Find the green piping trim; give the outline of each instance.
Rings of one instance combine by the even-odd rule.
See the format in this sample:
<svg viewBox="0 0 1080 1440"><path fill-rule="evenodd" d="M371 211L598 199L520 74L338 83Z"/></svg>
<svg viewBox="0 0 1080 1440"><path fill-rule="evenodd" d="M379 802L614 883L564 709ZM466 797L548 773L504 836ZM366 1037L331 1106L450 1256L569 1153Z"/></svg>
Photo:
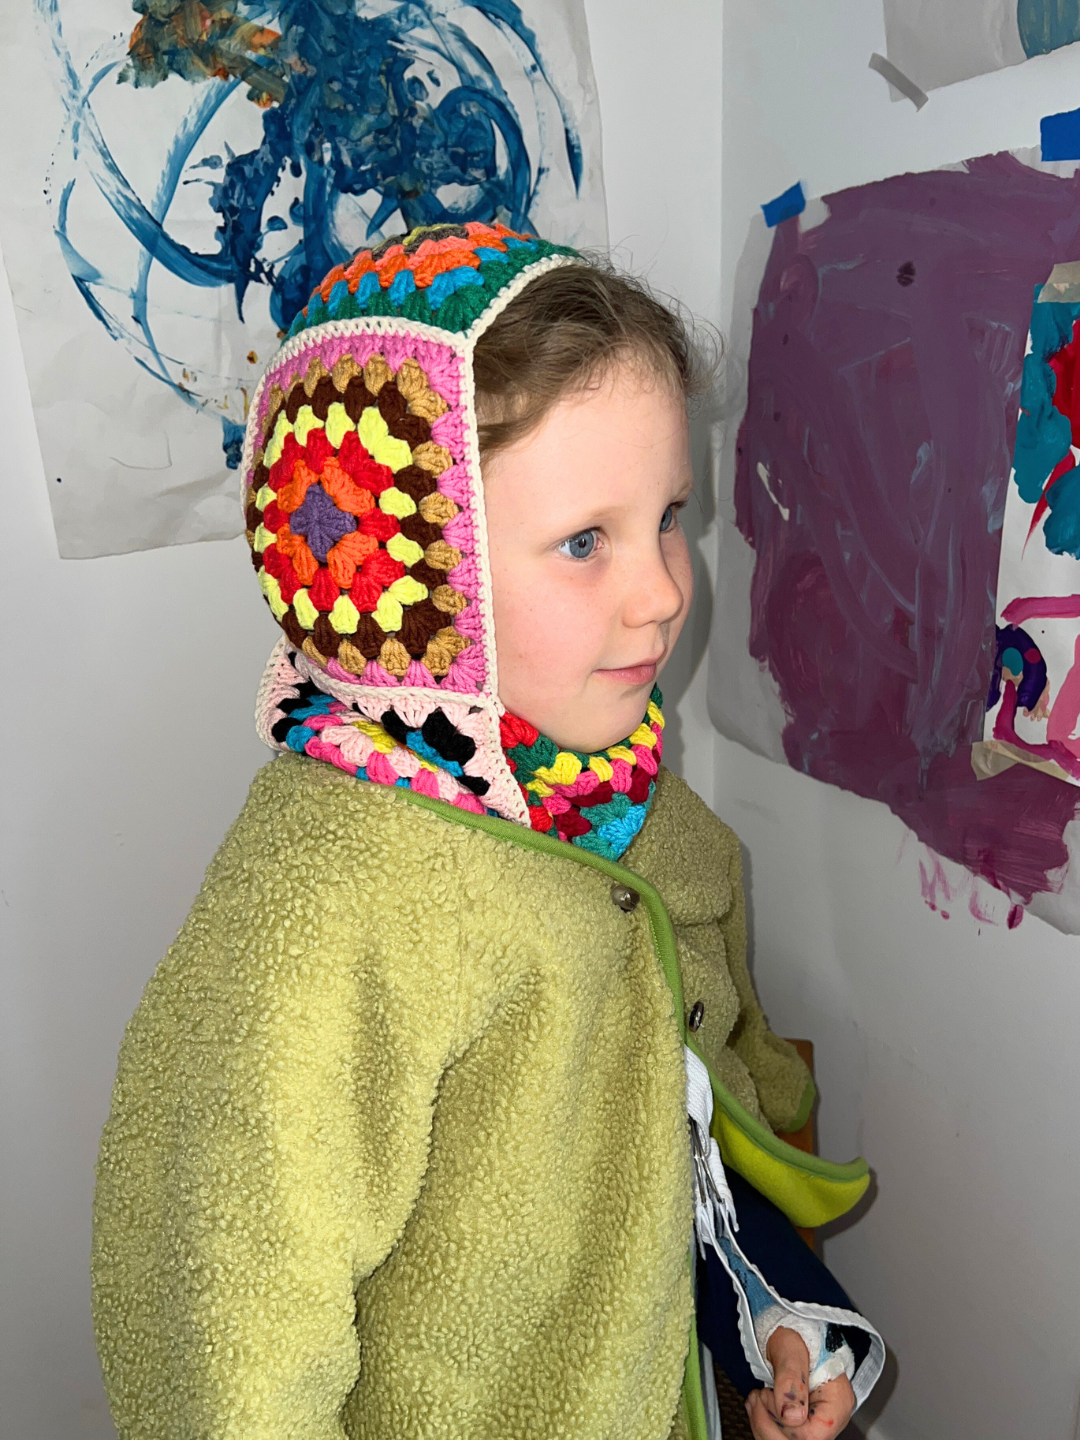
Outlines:
<svg viewBox="0 0 1080 1440"><path fill-rule="evenodd" d="M673 928L662 899L649 882L623 866L560 839L496 817L463 810L448 803L399 787L404 799L448 821L489 834L495 838L563 860L570 859L636 891L646 907L653 944L674 1001L677 1025L682 1039L705 1063L697 1044L687 1030L681 977ZM857 1179L869 1173L865 1159L841 1166L807 1155L773 1135L772 1131L749 1115L709 1071L715 1101L754 1144L786 1165L832 1181ZM691 1440L708 1440L701 1380L696 1320L692 1313L688 1356L684 1373L683 1394ZM800 1103L799 1114L807 1113L793 1128L805 1122L817 1093L811 1079Z"/></svg>
<svg viewBox="0 0 1080 1440"><path fill-rule="evenodd" d="M789 1126L785 1127L785 1134L800 1131L809 1119L817 1096L817 1089L814 1080L810 1077L794 1119Z"/></svg>
<svg viewBox="0 0 1080 1440"><path fill-rule="evenodd" d="M496 817L480 815L401 787L406 800L446 819L562 860L572 859L635 891L645 904L654 949L659 959L675 1005L676 1019L683 1042L688 1038L685 1016L681 976L672 924L660 896L650 884L634 872L592 852L569 844L565 841ZM708 1435L700 1370L700 1358L695 1315L691 1313L689 1345L682 1390L691 1440L708 1440ZM690 1263L693 1267L694 1248L691 1242Z"/></svg>
<svg viewBox="0 0 1080 1440"><path fill-rule="evenodd" d="M654 945L675 1004L676 1020L683 1040L704 1063L699 1047L687 1031L681 978L672 923L661 898L649 882L629 869L581 847L497 817L475 813L401 787L395 787L405 800L449 821L490 834L496 838L564 860L573 860L637 891L645 905ZM768 1127L751 1116L709 1070L715 1102L752 1143L782 1164L830 1182L846 1182L866 1177L870 1169L862 1158L841 1165L805 1153L776 1136ZM808 1089L811 1107L814 1099L813 1081ZM807 1102L805 1093L799 1110Z"/></svg>
<svg viewBox="0 0 1080 1440"><path fill-rule="evenodd" d="M692 1312L690 1326L690 1342L684 1374L683 1397L691 1440L709 1440L700 1367L700 1351L696 1327L696 1317ZM693 1260L693 1245L690 1252Z"/></svg>

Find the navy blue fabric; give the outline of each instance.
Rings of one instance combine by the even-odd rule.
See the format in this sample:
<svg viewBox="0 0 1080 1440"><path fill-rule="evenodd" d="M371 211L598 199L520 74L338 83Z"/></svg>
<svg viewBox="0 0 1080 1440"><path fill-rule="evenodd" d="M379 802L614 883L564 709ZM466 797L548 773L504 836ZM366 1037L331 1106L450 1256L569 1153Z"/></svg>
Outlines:
<svg viewBox="0 0 1080 1440"><path fill-rule="evenodd" d="M754 1263L769 1284L785 1299L834 1306L854 1311L856 1307L830 1271L802 1239L783 1213L737 1174L727 1170L740 1228L735 1237L747 1258ZM737 1306L733 1282L718 1256L710 1247L703 1261L698 1251L697 1282L697 1333L743 1397L762 1386L753 1376L739 1338ZM849 1326L843 1332L855 1355L857 1368L869 1351L869 1337L865 1331Z"/></svg>

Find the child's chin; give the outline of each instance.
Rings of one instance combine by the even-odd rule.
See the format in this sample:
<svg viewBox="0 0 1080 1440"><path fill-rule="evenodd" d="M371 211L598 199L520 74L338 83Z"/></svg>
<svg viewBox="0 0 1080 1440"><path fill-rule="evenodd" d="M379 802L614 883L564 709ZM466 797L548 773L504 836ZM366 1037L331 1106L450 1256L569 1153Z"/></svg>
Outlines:
<svg viewBox="0 0 1080 1440"><path fill-rule="evenodd" d="M632 703L610 708L604 713L591 717L593 723L581 727L581 733L588 743L566 747L588 754L598 753L620 744L640 725L648 698L647 691L637 704L637 696Z"/></svg>

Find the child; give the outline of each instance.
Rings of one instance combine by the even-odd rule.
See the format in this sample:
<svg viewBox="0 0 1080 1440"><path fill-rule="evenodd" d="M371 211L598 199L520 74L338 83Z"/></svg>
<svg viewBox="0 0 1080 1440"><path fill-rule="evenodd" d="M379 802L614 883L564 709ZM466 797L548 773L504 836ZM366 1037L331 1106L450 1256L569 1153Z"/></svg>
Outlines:
<svg viewBox="0 0 1080 1440"><path fill-rule="evenodd" d="M719 1433L709 1354L695 1338L690 1236L697 1221L698 1322L730 1373L744 1367L755 1436L833 1437L880 1372L880 1345L773 1204L804 1225L841 1214L865 1188L865 1169L807 1161L772 1134L804 1123L814 1087L793 1049L769 1032L747 971L738 843L681 781L659 767L663 721L656 681L688 614L691 564L677 517L692 490L685 403L693 368L681 323L641 289L563 248L493 225L418 230L333 270L297 319L253 399L242 464L248 536L261 589L283 630L257 699L259 734L284 754L261 770L177 941L151 981L126 1035L98 1166L93 1264L95 1324L109 1398L122 1440L589 1437L652 1440ZM790 1302L775 1261L793 1238L820 1293ZM712 1130L735 1171L729 1189Z"/></svg>

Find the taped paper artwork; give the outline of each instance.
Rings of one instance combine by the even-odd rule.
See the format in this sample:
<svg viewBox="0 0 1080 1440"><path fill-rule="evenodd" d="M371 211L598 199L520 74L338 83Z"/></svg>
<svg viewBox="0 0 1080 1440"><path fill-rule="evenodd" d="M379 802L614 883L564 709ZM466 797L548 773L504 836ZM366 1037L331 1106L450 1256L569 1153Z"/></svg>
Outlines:
<svg viewBox="0 0 1080 1440"><path fill-rule="evenodd" d="M884 0L888 60L921 89L926 91L1012 65L1080 40L1080 0ZM893 99L904 98L894 90Z"/></svg>
<svg viewBox="0 0 1080 1440"><path fill-rule="evenodd" d="M1013 471L1007 495L997 586L996 641L980 764L991 774L1019 761L1080 786L1080 739L1076 734L1080 710L1080 431L1080 264L1059 264L1036 296L1023 372Z"/></svg>
<svg viewBox="0 0 1080 1440"><path fill-rule="evenodd" d="M0 235L16 308L60 549L63 556L90 556L235 535L242 529L235 474L248 402L262 366L321 277L360 247L418 225L496 220L567 243L604 244L606 233L597 105L582 0L328 0L133 0L37 0L14 7L0 37L6 82L0 102L0 175L5 195Z"/></svg>
<svg viewBox="0 0 1080 1440"><path fill-rule="evenodd" d="M1056 264L1076 256L1080 187L1075 165L1044 167L1033 158L998 153L946 170L904 175L825 197L773 231L753 315L747 359L747 402L733 458L735 526L724 527L710 675L710 710L721 731L810 775L886 804L929 846L996 886L1066 929L1080 929L1080 889L1065 905L1078 792L1055 776L1080 777L1080 743L1073 738L1080 701L1080 467L1080 375L1074 392L1080 292L1059 287L1057 303L1031 303ZM1032 753L1048 774L973 750L988 722L991 740L1007 724ZM744 255L744 290L751 301L753 267ZM757 220L747 252L768 242ZM1029 325L1034 349L1024 370ZM737 308L733 354L740 345Z"/></svg>

